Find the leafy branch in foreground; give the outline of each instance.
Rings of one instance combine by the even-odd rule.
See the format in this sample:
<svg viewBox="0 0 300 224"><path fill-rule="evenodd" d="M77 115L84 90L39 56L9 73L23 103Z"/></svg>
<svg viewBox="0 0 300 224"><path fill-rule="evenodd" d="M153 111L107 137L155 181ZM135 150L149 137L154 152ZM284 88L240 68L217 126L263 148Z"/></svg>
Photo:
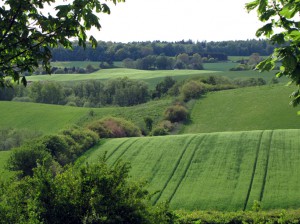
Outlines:
<svg viewBox="0 0 300 224"><path fill-rule="evenodd" d="M26 85L26 78L22 74L25 72L33 72L35 68L41 64L44 69L50 74L51 73L50 62L52 55L50 49L60 46L67 48L72 48L72 38L78 41L79 46L85 47L88 39L94 48L97 43L96 39L91 35L87 35L87 31L94 27L100 30L101 26L99 21L98 14L103 13L110 14L110 9L106 3L102 3L98 0L66 0L62 2L53 0L24 0L20 1L10 0L2 0L0 4L0 25L1 29L0 36L0 85L5 85L4 81L5 77L11 77L15 81L19 81L21 77L21 82ZM125 0L108 0L115 4L118 2L125 2ZM58 4L54 3L61 2Z"/></svg>
<svg viewBox="0 0 300 224"><path fill-rule="evenodd" d="M280 70L275 76L280 77L285 76L292 80L290 83L293 83L299 88L291 94L292 99L291 103L294 107L300 104L300 23L299 18L300 0L256 0L246 4L246 8L249 12L257 8L258 19L266 24L257 30L256 35L258 37L266 37L274 44L279 45L275 49L272 55L257 65L257 69L260 71L269 71L275 68L276 63L281 63Z"/></svg>

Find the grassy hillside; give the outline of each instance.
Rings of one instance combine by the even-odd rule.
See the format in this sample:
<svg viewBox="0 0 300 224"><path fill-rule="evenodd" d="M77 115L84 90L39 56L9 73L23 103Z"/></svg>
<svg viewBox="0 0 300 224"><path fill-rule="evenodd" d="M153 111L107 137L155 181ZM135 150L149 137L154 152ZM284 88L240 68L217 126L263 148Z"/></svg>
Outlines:
<svg viewBox="0 0 300 224"><path fill-rule="evenodd" d="M296 208L300 206L300 183L297 172L300 168L300 142L299 138L300 130L277 130L270 131L233 132L159 137L127 138L107 140L97 147L93 148L84 155L87 162L96 162L98 157L106 151L108 162L113 165L120 159L130 162L132 166L131 174L134 179L143 179L149 182L149 188L151 192L159 191L152 199L153 204L168 200L172 209L183 209L193 210L197 209L236 210L251 209L254 200L260 200L264 209L283 208Z"/></svg>
<svg viewBox="0 0 300 224"><path fill-rule="evenodd" d="M0 101L0 113L4 119L0 119L0 128L6 128L29 129L43 132L45 134L54 133L67 126L77 123L81 124L85 122L89 119L95 119L107 116L119 116L130 120L139 125L143 124L143 119L146 115L152 117L155 121L159 120L165 109L170 103L170 100L164 100L160 101L154 101L136 106L132 107L125 107L95 108L84 108L64 106L52 105L46 104L28 103L14 102ZM93 117L89 116L91 109L94 113Z"/></svg>
<svg viewBox="0 0 300 224"><path fill-rule="evenodd" d="M278 85L274 86L267 86L243 88L210 93L203 98L196 101L191 112L191 123L184 128L183 133L188 133L233 131L252 130L277 129L291 129L300 127L300 117L296 115L299 108L294 108L289 105L290 100L287 96L292 92L294 87L289 87Z"/></svg>
<svg viewBox="0 0 300 224"><path fill-rule="evenodd" d="M163 78L167 76L183 76L181 75L188 76L200 75L209 73L213 73L216 71L198 70L167 70L151 71L131 69L121 68L117 68L115 69L103 69L90 74L62 74L44 75L40 75L27 77L29 81L47 80L62 81L74 81L92 79L109 79L123 77L128 77L134 79L143 79L143 80L155 78Z"/></svg>
<svg viewBox="0 0 300 224"><path fill-rule="evenodd" d="M0 180L5 180L9 178L12 174L12 173L5 169L6 164L6 160L7 161L9 157L11 152L9 151L0 151Z"/></svg>

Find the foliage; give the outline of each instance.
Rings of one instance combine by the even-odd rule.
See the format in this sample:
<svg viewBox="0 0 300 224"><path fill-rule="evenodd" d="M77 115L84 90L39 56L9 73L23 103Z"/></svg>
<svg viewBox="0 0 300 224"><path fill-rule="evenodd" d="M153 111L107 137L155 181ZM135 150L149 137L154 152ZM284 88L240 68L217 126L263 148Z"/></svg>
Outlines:
<svg viewBox="0 0 300 224"><path fill-rule="evenodd" d="M144 120L146 127L148 130L149 131L151 131L153 126L153 119L150 117L145 117Z"/></svg>
<svg viewBox="0 0 300 224"><path fill-rule="evenodd" d="M97 16L100 12L110 14L110 10L107 4L94 0L88 1L75 0L68 4L55 5L55 0L29 1L15 1L5 0L1 5L0 12L2 33L0 37L0 71L1 69L0 83L4 86L4 77L9 76L17 82L24 72L33 72L41 63L47 73L51 73L50 61L52 57L51 48L61 46L67 48L72 48L71 38L77 38L79 46L86 47L86 41L89 40L94 48L98 44L93 36L87 36L86 32L94 27L100 30L101 26ZM50 14L43 10L47 3L51 12L57 12ZM26 85L26 79L23 75L21 82ZM125 0L111 0L116 4Z"/></svg>
<svg viewBox="0 0 300 224"><path fill-rule="evenodd" d="M241 87L258 86L266 85L266 81L262 78L250 78L248 79L236 79L234 80L234 84L236 84L236 85Z"/></svg>
<svg viewBox="0 0 300 224"><path fill-rule="evenodd" d="M202 223L213 224L222 224L237 223L238 224L251 223L298 223L300 218L300 213L299 209L295 210L285 210L263 211L256 212L248 211L225 212L213 211L191 211L193 212L182 210L178 210L174 212L177 217L177 222L180 224Z"/></svg>
<svg viewBox="0 0 300 224"><path fill-rule="evenodd" d="M173 122L177 122L186 121L188 119L189 115L189 113L186 107L182 105L178 104L171 106L166 109L164 113L165 119L170 121Z"/></svg>
<svg viewBox="0 0 300 224"><path fill-rule="evenodd" d="M91 130L95 132L102 138L113 138L128 137L132 137L141 136L141 132L137 126L136 126L131 122L121 118L111 117L107 117L100 120L93 121L93 122L87 125L87 127Z"/></svg>
<svg viewBox="0 0 300 224"><path fill-rule="evenodd" d="M90 130L75 127L64 130L60 135L50 135L41 137L41 138L26 142L26 143L19 147L14 149L12 153L8 162L8 166L9 170L14 171L20 171L20 177L28 176L32 176L34 167L35 169L39 164L43 164L48 168L52 169L54 173L58 172L60 166L63 166L74 161L79 156L84 152L89 149L93 146L98 142L98 136Z"/></svg>
<svg viewBox="0 0 300 224"><path fill-rule="evenodd" d="M289 0L276 0L272 1L266 0L261 1L255 0L245 5L249 12L257 8L258 19L266 24L257 30L256 35L259 37L266 36L272 43L277 45L272 55L257 65L257 69L261 71L268 71L274 69L277 63L281 63L280 70L276 75L278 77L286 76L299 88L291 94L292 99L291 103L294 107L300 103L300 78L299 74L300 66L300 55L299 51L300 33L298 12L300 11L300 5L299 1Z"/></svg>
<svg viewBox="0 0 300 224"><path fill-rule="evenodd" d="M142 81L129 79L128 77L124 77L126 78L122 78L111 80L107 83L106 87L106 91L109 97L108 101L108 105L110 103L121 106L130 106L147 102L147 100L149 96L148 88L147 84Z"/></svg>
<svg viewBox="0 0 300 224"><path fill-rule="evenodd" d="M186 53L190 56L197 54L201 55L203 62L210 65L222 61L227 61L229 56L248 56L255 52L261 55L270 55L274 48L268 41L262 39L258 40L253 39L249 40L229 41L200 41L194 42L190 40L188 41L169 42L161 41L146 41L140 42L120 43L98 41L97 48L93 49L88 45L85 51L74 43L74 51L62 48L58 48L52 49L53 61L83 61L96 62L109 65L113 61L124 61L124 67L133 68L136 66L134 62L138 59L142 59L148 56L155 56L157 60L152 60L152 63L156 64L157 69L169 69L173 67L175 62L173 58L180 54Z"/></svg>
<svg viewBox="0 0 300 224"><path fill-rule="evenodd" d="M174 128L174 124L172 123L168 120L164 120L162 121L157 125L155 127L151 133L151 135L156 136L168 135L173 129Z"/></svg>
<svg viewBox="0 0 300 224"><path fill-rule="evenodd" d="M15 147L19 147L22 144L29 139L33 139L42 135L42 133L37 131L32 130L28 129L4 128L2 129L0 129L0 151L3 150L9 150Z"/></svg>
<svg viewBox="0 0 300 224"><path fill-rule="evenodd" d="M5 87L4 89L0 89L0 100L11 100L23 102L30 102L53 104L63 105L67 104L76 105L82 107L102 107L106 105L132 106L133 105L144 103L148 100L149 96L148 86L144 82L135 80L130 80L127 78L121 78L119 79L111 80L107 82L97 80L93 81L91 80L75 83L64 83L53 81L39 81L31 83L25 91L21 91L16 85L12 88Z"/></svg>
<svg viewBox="0 0 300 224"><path fill-rule="evenodd" d="M114 167L110 167L103 161L99 161L97 164L87 165L76 169L69 166L67 170L54 176L48 169L42 166L38 166L34 171L34 176L10 183L1 187L0 196L0 223L95 223L171 223L173 216L166 208L155 208L150 206L147 202L149 195L145 188L144 184L140 183L130 182L128 179L129 164L118 163Z"/></svg>
<svg viewBox="0 0 300 224"><path fill-rule="evenodd" d="M193 99L198 98L206 93L207 89L207 85L203 83L198 81L191 80L184 83L180 90L182 97L184 101L188 101L191 99Z"/></svg>
<svg viewBox="0 0 300 224"><path fill-rule="evenodd" d="M26 144L21 147L14 149L8 161L8 169L11 171L19 171L19 177L30 176L34 175L33 174L33 169L37 167L39 165L37 164L42 164L48 168L49 169L51 168L50 167L55 165L50 153L46 151L42 145L37 143L33 144L32 142Z"/></svg>
<svg viewBox="0 0 300 224"><path fill-rule="evenodd" d="M176 79L175 81L172 77L168 76L166 77L165 77L162 81L157 84L155 88L155 92L152 94L152 98L158 97L159 98L164 95L167 94L167 93L172 86L176 83Z"/></svg>

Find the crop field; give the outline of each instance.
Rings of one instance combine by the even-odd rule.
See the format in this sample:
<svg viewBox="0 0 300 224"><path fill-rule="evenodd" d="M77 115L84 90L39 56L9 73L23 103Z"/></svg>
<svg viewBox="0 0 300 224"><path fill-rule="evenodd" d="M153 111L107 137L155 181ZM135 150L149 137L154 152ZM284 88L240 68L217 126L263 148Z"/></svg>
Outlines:
<svg viewBox="0 0 300 224"><path fill-rule="evenodd" d="M117 68L115 69L104 69L88 74L59 74L45 75L29 76L28 79L30 81L50 80L57 81L75 81L93 79L108 79L126 77L133 79L141 79L143 80L157 78L163 78L167 76L174 76L174 77L183 75L189 77L187 76L192 76L213 73L216 71L200 70L165 70L151 71L131 69L121 68Z"/></svg>
<svg viewBox="0 0 300 224"><path fill-rule="evenodd" d="M158 137L128 138L106 140L86 153L83 157L89 163L96 162L98 158L106 152L108 163L114 165L119 160L130 161L132 167L131 174L132 178L147 181L150 192L157 192L152 199L153 204L165 201L169 202L172 209L203 210L222 210L226 211L245 210L251 210L254 200L260 200L264 209L295 208L300 207L300 182L299 178L300 160L300 130L279 130L267 131L232 132L182 135Z"/></svg>
<svg viewBox="0 0 300 224"><path fill-rule="evenodd" d="M256 130L273 129L296 129L300 127L300 117L296 115L299 108L294 108L289 105L290 98L288 97L295 87L289 87L281 85L269 86L243 88L209 93L203 98L196 101L191 112L191 121L182 131L182 133L200 133L230 131Z"/></svg>
<svg viewBox="0 0 300 224"><path fill-rule="evenodd" d="M4 101L0 101L0 112L4 119L0 119L0 127L3 128L29 129L38 131L44 134L55 133L63 128L71 125L84 123L90 119L99 119L106 116L119 116L131 120L138 125L142 125L144 123L143 118L147 116L152 117L155 123L160 120L164 110L172 102L169 100L164 100L160 101L153 101L148 103L130 107L85 108L55 105L32 103L12 102ZM93 117L89 116L91 109L94 113Z"/></svg>

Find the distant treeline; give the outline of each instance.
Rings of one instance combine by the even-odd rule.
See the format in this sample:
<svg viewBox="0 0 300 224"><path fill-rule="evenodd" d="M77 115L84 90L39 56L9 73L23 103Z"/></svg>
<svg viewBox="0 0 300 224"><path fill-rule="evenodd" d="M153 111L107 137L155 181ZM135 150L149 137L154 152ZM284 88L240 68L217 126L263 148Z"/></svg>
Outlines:
<svg viewBox="0 0 300 224"><path fill-rule="evenodd" d="M51 81L43 81L30 83L26 88L21 85L14 85L11 87L0 88L0 100L10 101L29 102L85 107L101 107L114 105L115 106L131 106L144 103L152 99L156 99L166 96L177 97L184 102L194 98L198 98L207 92L250 86L265 85L266 81L261 78L238 79L232 80L228 78L219 76L210 76L206 78L198 77L189 79L178 82L171 77L167 77L157 84L154 90L149 90L148 85L142 81L130 79L126 77L124 78L113 79L108 81L92 80L74 83L66 83Z"/></svg>
<svg viewBox="0 0 300 224"><path fill-rule="evenodd" d="M123 43L107 42L99 41L97 48L93 49L90 45L85 50L74 42L74 49L72 50L65 49L61 47L52 50L53 58L54 61L83 61L87 60L92 61L99 61L111 64L115 61L121 61L128 59L137 60L151 55L162 56L175 57L180 54L185 53L191 56L197 53L201 55L201 57L208 58L213 58L219 61L227 60L227 56L248 56L254 53L258 53L261 55L270 55L275 47L265 40L256 40L234 41L210 42L203 41L201 42L194 42L190 40L186 41L173 42L166 42L156 41Z"/></svg>

